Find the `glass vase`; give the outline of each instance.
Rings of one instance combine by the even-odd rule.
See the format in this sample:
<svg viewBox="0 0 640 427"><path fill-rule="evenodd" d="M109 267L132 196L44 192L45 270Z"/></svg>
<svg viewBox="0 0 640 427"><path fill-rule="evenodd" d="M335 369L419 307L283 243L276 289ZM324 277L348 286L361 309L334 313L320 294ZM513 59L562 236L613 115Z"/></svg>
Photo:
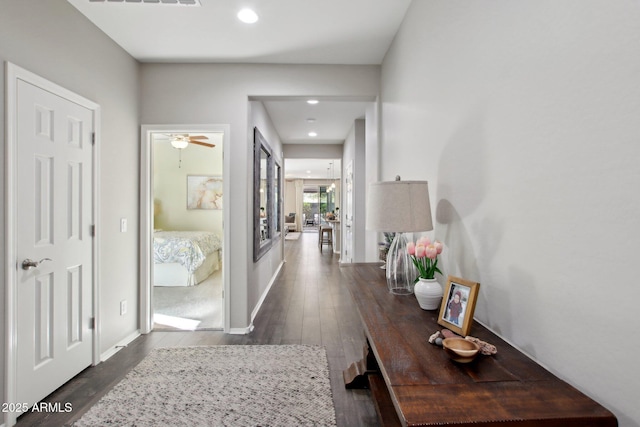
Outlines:
<svg viewBox="0 0 640 427"><path fill-rule="evenodd" d="M397 232L387 254L386 267L386 274L388 289L392 294L401 295L408 295L413 294L414 283L417 273L412 261L407 251L407 240L404 233Z"/></svg>

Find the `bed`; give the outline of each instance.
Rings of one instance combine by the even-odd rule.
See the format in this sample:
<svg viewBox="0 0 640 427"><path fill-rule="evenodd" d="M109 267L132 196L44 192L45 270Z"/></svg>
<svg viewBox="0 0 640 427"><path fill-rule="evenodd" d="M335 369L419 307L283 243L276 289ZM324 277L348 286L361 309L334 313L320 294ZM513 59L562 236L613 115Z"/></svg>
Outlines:
<svg viewBox="0 0 640 427"><path fill-rule="evenodd" d="M198 231L155 231L153 240L154 254L154 286L194 286L201 282L214 272L220 268L221 241L218 235L212 232Z"/></svg>

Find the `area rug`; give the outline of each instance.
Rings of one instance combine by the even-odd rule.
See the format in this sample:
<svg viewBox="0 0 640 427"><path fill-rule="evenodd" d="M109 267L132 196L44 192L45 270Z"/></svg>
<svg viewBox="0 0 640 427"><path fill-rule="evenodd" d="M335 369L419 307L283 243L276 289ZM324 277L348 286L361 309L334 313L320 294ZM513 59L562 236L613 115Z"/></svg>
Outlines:
<svg viewBox="0 0 640 427"><path fill-rule="evenodd" d="M119 383L73 425L84 426L255 426L336 426L336 420L331 391L326 351L323 347L304 345L227 345L155 349Z"/></svg>
<svg viewBox="0 0 640 427"><path fill-rule="evenodd" d="M285 240L297 240L300 238L301 234L300 232L290 232L285 236Z"/></svg>

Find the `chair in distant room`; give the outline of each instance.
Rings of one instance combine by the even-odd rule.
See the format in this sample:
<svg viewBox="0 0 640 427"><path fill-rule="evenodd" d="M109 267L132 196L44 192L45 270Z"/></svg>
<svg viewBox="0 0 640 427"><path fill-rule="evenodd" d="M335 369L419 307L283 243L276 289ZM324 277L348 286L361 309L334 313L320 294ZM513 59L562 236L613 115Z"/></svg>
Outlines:
<svg viewBox="0 0 640 427"><path fill-rule="evenodd" d="M293 231L297 231L296 219L295 218L296 213L289 213L285 218L285 232Z"/></svg>
<svg viewBox="0 0 640 427"><path fill-rule="evenodd" d="M326 224L321 224L319 227L319 237L318 244L322 252L322 250L324 245L328 245L333 251L333 231L331 226Z"/></svg>
<svg viewBox="0 0 640 427"><path fill-rule="evenodd" d="M314 220L311 216L310 218L305 218L305 226L314 226Z"/></svg>

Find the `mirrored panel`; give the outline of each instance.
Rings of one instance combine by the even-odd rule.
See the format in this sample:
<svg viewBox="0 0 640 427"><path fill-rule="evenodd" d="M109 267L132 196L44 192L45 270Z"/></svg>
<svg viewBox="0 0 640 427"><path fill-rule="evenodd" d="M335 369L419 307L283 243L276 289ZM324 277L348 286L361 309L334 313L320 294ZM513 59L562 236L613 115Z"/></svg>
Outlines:
<svg viewBox="0 0 640 427"><path fill-rule="evenodd" d="M281 182L282 184L281 175L281 167L278 162L274 161L274 196L273 200L274 210L274 230L276 234L281 232L282 203L281 190Z"/></svg>
<svg viewBox="0 0 640 427"><path fill-rule="evenodd" d="M268 177L268 167L270 155L264 147L261 147L260 152L260 162L259 201L260 233L260 242L263 242L270 238L269 218L267 214L267 210L269 203L269 198L270 194L267 181Z"/></svg>
<svg viewBox="0 0 640 427"><path fill-rule="evenodd" d="M270 248L275 240L280 239L281 227L281 166L276 162L271 148L262 134L255 127L254 132L254 254L254 262L260 259Z"/></svg>

